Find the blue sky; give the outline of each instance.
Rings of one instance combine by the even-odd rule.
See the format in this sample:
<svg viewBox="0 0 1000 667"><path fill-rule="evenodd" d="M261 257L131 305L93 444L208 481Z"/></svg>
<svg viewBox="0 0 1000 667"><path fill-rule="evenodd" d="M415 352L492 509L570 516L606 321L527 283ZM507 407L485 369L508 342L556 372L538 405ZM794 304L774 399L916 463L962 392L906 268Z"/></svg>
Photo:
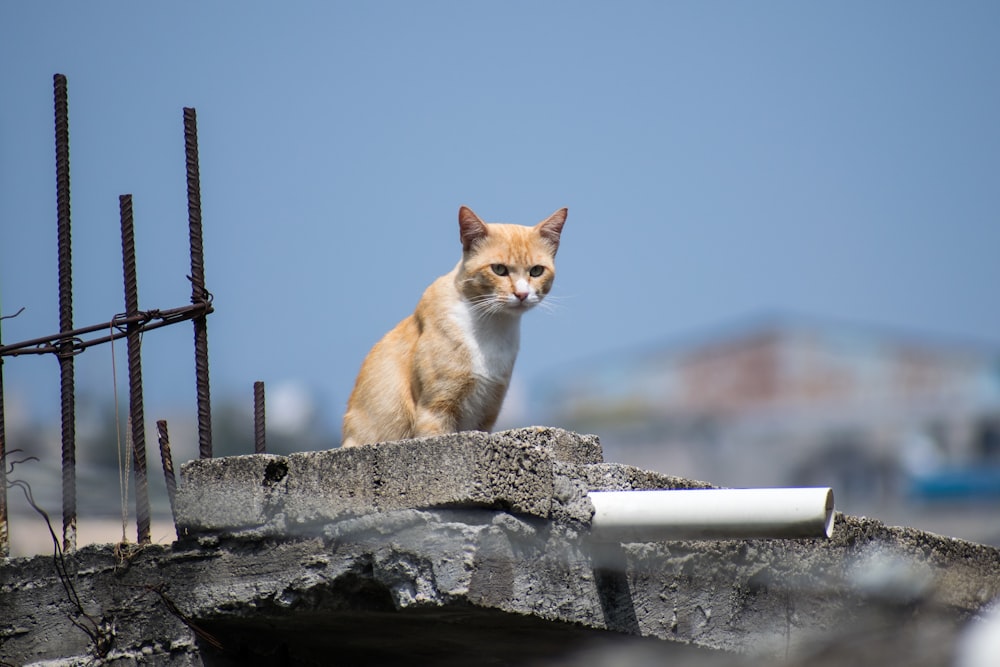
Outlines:
<svg viewBox="0 0 1000 667"><path fill-rule="evenodd" d="M58 330L51 75L64 72L69 81L76 326L102 322L123 310L117 195L134 194L141 308L185 305L190 297L181 108L192 105L198 112L207 283L218 310L208 319L213 397L252 396L252 382L302 382L318 394L327 423L337 425L361 359L378 337L411 311L424 288L460 258L456 210L465 203L487 220L533 224L561 206L569 206L554 291L558 309L526 315L516 378L521 389L572 361L709 328L763 311L794 312L1000 345L1000 261L1000 4L993 2L695 2L469 2L103 3L5 2L0 8L0 298L5 315L26 306L22 316L2 322L5 343ZM142 348L149 425L170 405L195 405L191 328L181 325L147 334ZM55 359L22 357L4 363L6 390L40 414L56 414L58 373ZM77 357L77 381L82 390L111 393L111 355L106 346ZM125 379L123 343L117 348L120 383Z"/></svg>

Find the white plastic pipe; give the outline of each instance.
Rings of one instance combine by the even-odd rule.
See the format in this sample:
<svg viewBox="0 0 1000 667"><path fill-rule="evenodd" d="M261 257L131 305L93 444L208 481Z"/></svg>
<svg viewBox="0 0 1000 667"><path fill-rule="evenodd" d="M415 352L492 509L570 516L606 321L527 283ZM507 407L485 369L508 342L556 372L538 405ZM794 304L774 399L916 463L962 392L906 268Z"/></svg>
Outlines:
<svg viewBox="0 0 1000 667"><path fill-rule="evenodd" d="M696 539L711 540L761 538L828 538L832 536L834 521L834 500L832 488L713 489L675 490L591 491L588 495L595 508L590 534L598 541L637 542Z"/></svg>

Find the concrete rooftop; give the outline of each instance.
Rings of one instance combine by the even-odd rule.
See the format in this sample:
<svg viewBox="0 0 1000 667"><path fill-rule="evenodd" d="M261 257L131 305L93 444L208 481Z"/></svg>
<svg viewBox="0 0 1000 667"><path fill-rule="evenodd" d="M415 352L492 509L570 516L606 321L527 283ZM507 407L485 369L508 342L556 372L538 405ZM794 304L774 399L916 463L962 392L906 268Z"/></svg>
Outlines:
<svg viewBox="0 0 1000 667"><path fill-rule="evenodd" d="M66 557L69 589L48 557L9 560L0 567L0 660L13 664L88 664L102 655L106 664L225 665L236 664L378 664L595 665L658 662L697 665L764 664L884 664L886 660L917 665L951 664L967 628L1000 593L1000 551L987 547L841 514L831 540L742 540L596 544L587 538L592 510L586 492L602 490L703 488L709 485L602 461L599 439L552 428L530 428L494 434L468 433L350 449L192 461L183 466L176 521L179 538L171 547L93 547Z"/></svg>

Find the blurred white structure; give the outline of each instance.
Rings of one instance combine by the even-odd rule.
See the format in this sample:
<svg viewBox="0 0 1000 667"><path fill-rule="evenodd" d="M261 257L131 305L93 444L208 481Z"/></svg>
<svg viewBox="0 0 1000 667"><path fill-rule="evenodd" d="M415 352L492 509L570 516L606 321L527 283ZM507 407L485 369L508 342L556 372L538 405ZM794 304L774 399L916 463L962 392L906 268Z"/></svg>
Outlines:
<svg viewBox="0 0 1000 667"><path fill-rule="evenodd" d="M840 499L915 496L1000 495L1000 355L997 350L813 321L778 318L754 323L683 343L617 354L591 363L579 363L567 372L549 377L537 398L544 422L601 435L606 458L732 486L833 485Z"/></svg>

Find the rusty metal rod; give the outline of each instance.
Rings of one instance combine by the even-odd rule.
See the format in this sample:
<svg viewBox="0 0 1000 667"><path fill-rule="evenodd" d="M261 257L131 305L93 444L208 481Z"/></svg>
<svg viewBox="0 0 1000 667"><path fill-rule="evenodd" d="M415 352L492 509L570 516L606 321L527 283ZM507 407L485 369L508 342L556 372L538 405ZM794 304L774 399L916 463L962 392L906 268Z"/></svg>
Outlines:
<svg viewBox="0 0 1000 667"><path fill-rule="evenodd" d="M184 321L212 313L214 309L209 301L171 309L143 311L131 316L124 314L117 315L113 320L56 334L36 338L7 345L0 345L0 356L18 356L26 354L41 354L60 353L64 342L72 343L72 353L76 354L90 347L127 337L128 333L124 329L130 324L138 323L143 332L153 330L171 324ZM116 333L85 341L78 337L98 331L107 331L113 327L120 330ZM152 320L163 320L156 323Z"/></svg>
<svg viewBox="0 0 1000 667"><path fill-rule="evenodd" d="M259 454L266 453L265 430L265 397L264 384L261 380L254 383L254 419L255 453Z"/></svg>
<svg viewBox="0 0 1000 667"><path fill-rule="evenodd" d="M192 303L207 301L209 297L205 284L198 153L196 112L194 108L183 108L188 207L192 294L191 299ZM204 315L193 319L194 331L196 384L200 458L212 458L211 413L208 356L207 319Z"/></svg>
<svg viewBox="0 0 1000 667"><path fill-rule="evenodd" d="M65 332L73 330L71 236L70 211L70 181L67 78L57 73L54 77L54 92L58 258L59 311L60 331ZM71 343L65 340L61 343L59 356L61 399L62 482L63 550L67 552L75 551L77 526L76 499L76 481L74 363Z"/></svg>
<svg viewBox="0 0 1000 667"><path fill-rule="evenodd" d="M9 556L8 508L7 497L6 442L4 395L3 374L3 361L0 357L0 558L5 558ZM2 345L2 306L0 306L0 345Z"/></svg>
<svg viewBox="0 0 1000 667"><path fill-rule="evenodd" d="M176 525L176 518L175 501L177 488L169 440L168 429L166 420L159 420L156 422L158 433L158 439L161 458L171 513Z"/></svg>
<svg viewBox="0 0 1000 667"><path fill-rule="evenodd" d="M136 480L135 492L137 525L137 543L150 544L150 507L148 489L141 359L141 332L136 324L127 324L127 348L129 379L129 391L131 440L133 447L133 461ZM124 287L126 316L134 316L139 312L138 301L132 196L128 194L119 196L120 210Z"/></svg>

